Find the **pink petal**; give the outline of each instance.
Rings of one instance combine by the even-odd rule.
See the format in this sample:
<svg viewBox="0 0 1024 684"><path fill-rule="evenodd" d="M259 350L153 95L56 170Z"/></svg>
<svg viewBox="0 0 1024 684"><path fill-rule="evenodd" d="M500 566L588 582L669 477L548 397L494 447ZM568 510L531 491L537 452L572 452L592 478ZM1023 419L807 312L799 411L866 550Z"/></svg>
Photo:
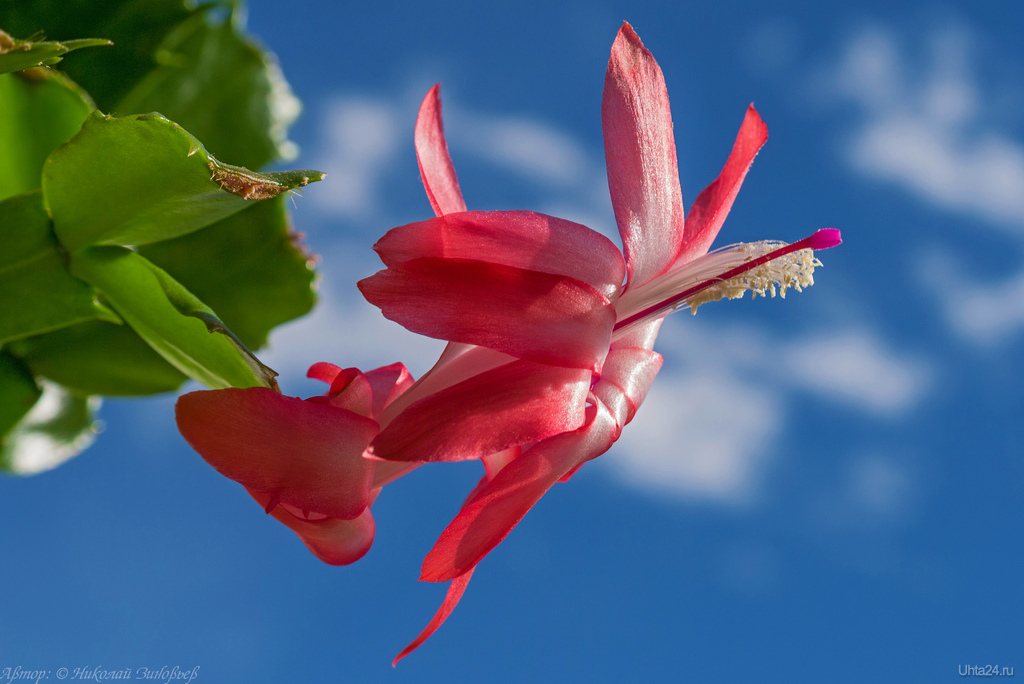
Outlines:
<svg viewBox="0 0 1024 684"><path fill-rule="evenodd" d="M283 505L272 508L271 515L297 534L310 551L322 561L330 565L347 565L353 563L363 557L371 547L375 536L375 523L369 507L365 508L359 516L351 520L342 520L331 518L304 520L287 511ZM252 497L265 508L271 503L271 496L250 490Z"/></svg>
<svg viewBox="0 0 1024 684"><path fill-rule="evenodd" d="M402 659L410 654L426 641L448 618L461 599L472 576L474 568L470 568L467 572L454 579L449 587L445 599L432 619L416 639L403 649L393 660L393 668Z"/></svg>
<svg viewBox="0 0 1024 684"><path fill-rule="evenodd" d="M467 502L424 560L420 580L438 582L453 579L469 571L491 550L503 540L529 510L553 484L580 464L605 452L614 442L620 432L611 414L601 404L588 408L587 422L578 430L557 435L535 445L502 469L490 483L481 489L474 499Z"/></svg>
<svg viewBox="0 0 1024 684"><path fill-rule="evenodd" d="M426 95L420 107L415 129L415 146L422 180L432 207L437 215L466 211L466 206L459 187L454 167L450 158L443 128L440 94L440 84L436 84Z"/></svg>
<svg viewBox="0 0 1024 684"><path fill-rule="evenodd" d="M394 461L455 461L476 459L519 445L537 442L553 435L578 428L585 420L585 402L590 386L591 373L586 370L558 367L519 360L485 372L431 395L407 407L375 438L367 452L368 457Z"/></svg>
<svg viewBox="0 0 1024 684"><path fill-rule="evenodd" d="M729 212L755 156L768 138L767 127L751 104L748 109L729 157L719 176L698 195L686 218L686 233L676 261L687 262L707 252L715 239Z"/></svg>
<svg viewBox="0 0 1024 684"><path fill-rule="evenodd" d="M490 263L439 258L421 258L397 264L359 282L358 286L366 299L381 308L384 315L412 331L431 337L487 347L520 358L562 366L599 370L610 341L616 315L609 300L589 285L571 278Z"/></svg>
<svg viewBox="0 0 1024 684"><path fill-rule="evenodd" d="M319 380L326 383L331 384L342 369L336 365L326 362L318 362L311 365L306 374L308 378Z"/></svg>
<svg viewBox="0 0 1024 684"><path fill-rule="evenodd" d="M547 215L523 211L502 211L488 212L475 211L448 215L402 226L389 231L373 246L387 266L424 257L437 257L483 261L529 270L570 277L588 284L610 299L617 294L625 276L622 257L615 245L602 235L582 225Z"/></svg>
<svg viewBox="0 0 1024 684"><path fill-rule="evenodd" d="M483 372L514 361L515 357L485 348L457 343L449 343L434 366L406 391L389 404L385 408L377 417L380 425L385 427L408 406L421 399ZM377 462L374 472L374 487L379 487L394 481L419 467L421 463L395 462Z"/></svg>
<svg viewBox="0 0 1024 684"><path fill-rule="evenodd" d="M594 389L596 395L611 408L612 403L618 403L620 397L625 403L625 415L620 415L619 411L611 410L621 428L630 421L643 401L663 363L663 357L654 351L643 348L617 348L613 345L604 364L599 382Z"/></svg>
<svg viewBox="0 0 1024 684"><path fill-rule="evenodd" d="M668 96L661 70L650 52L646 50L628 22L622 26L613 45L606 75L602 107L602 120L609 187L616 220L623 243L630 286L636 287L649 281L671 266L684 234L684 216Z"/></svg>
<svg viewBox="0 0 1024 684"><path fill-rule="evenodd" d="M377 420L381 426L386 426L409 405L432 394L484 372L517 360L515 357L483 347L449 342L433 367L427 372L405 392L386 407Z"/></svg>
<svg viewBox="0 0 1024 684"><path fill-rule="evenodd" d="M522 451L521 446L517 446L485 456L481 460L485 469L485 480L489 482L509 463L517 458L521 455Z"/></svg>
<svg viewBox="0 0 1024 684"><path fill-rule="evenodd" d="M356 368L341 369L333 380L326 397L314 397L309 400L329 404L336 407L348 410L368 418L372 418L373 392L368 379Z"/></svg>
<svg viewBox="0 0 1024 684"><path fill-rule="evenodd" d="M665 318L658 318L633 327L629 330L623 333L613 333L612 349L623 348L640 348L652 350L663 322Z"/></svg>
<svg viewBox="0 0 1024 684"><path fill-rule="evenodd" d="M218 472L256 492L271 496L271 501L341 519L351 519L359 516L368 504L374 465L362 457L362 453L378 431L377 423L352 411L281 395L267 388L231 389L192 392L179 398L176 407L177 424L183 437Z"/></svg>
<svg viewBox="0 0 1024 684"><path fill-rule="evenodd" d="M412 386L414 382L412 376L404 365L399 362L369 371L364 375L372 387L373 397L373 416L379 415L384 408Z"/></svg>
<svg viewBox="0 0 1024 684"><path fill-rule="evenodd" d="M571 479L579 470L585 463L585 461L576 464L571 470L558 479L557 483L564 483L570 481Z"/></svg>

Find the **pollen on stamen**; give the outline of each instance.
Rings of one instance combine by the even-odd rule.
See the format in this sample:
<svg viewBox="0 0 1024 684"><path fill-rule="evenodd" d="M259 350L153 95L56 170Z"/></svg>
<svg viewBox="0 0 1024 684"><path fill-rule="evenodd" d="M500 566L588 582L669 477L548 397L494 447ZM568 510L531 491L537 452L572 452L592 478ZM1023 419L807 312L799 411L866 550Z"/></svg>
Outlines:
<svg viewBox="0 0 1024 684"><path fill-rule="evenodd" d="M822 229L810 236L791 244L775 241L731 245L673 267L648 283L624 293L615 304L618 319L613 329L613 339L623 336L644 322L659 319L687 305L694 313L701 304L726 298L737 299L750 289L755 296L781 293L783 297L789 288L801 290L813 284L813 270L823 264L814 257L814 250L830 248L842 242L839 230Z"/></svg>
<svg viewBox="0 0 1024 684"><path fill-rule="evenodd" d="M775 297L777 293L784 299L788 289L792 288L799 292L813 284L813 270L823 264L815 257L813 249L801 249L767 262L732 278L712 283L679 303L677 307L689 306L694 315L700 305L725 298L732 299L739 299L749 290L753 299L759 295ZM748 252L747 259L754 260L780 247L782 243L768 242L761 242L739 246L736 250Z"/></svg>

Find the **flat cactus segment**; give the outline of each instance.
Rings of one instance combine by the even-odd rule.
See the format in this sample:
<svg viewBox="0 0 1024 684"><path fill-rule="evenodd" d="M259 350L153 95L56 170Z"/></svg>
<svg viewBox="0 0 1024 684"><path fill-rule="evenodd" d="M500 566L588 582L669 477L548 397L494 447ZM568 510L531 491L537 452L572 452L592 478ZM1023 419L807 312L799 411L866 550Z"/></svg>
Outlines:
<svg viewBox="0 0 1024 684"><path fill-rule="evenodd" d="M57 235L69 252L91 245L141 245L182 236L209 225L244 209L248 200L223 188L224 183L232 183L235 189L251 186L251 199L264 199L323 176L308 171L265 174L225 166L213 158L197 138L158 113L117 118L94 112L77 135L50 155L43 168L42 185L46 204L51 213ZM222 169L217 175L211 168Z"/></svg>
<svg viewBox="0 0 1024 684"><path fill-rule="evenodd" d="M47 157L55 148L65 143L77 133L94 108L88 96L61 72L46 68L11 74L0 74L0 181L0 199L16 195L39 188L42 168Z"/></svg>
<svg viewBox="0 0 1024 684"><path fill-rule="evenodd" d="M261 364L242 346L229 336L212 332L210 322L217 319L212 311L168 275L138 254L124 247L90 247L71 254L70 271L95 286L118 313L153 349L184 374L212 388L274 386L274 372Z"/></svg>
<svg viewBox="0 0 1024 684"><path fill-rule="evenodd" d="M91 319L100 319L120 323L120 318L98 300L96 289L67 272L67 257L52 234L49 219L42 207L41 194L36 191L0 201L0 243L4 246L0 255L0 345Z"/></svg>

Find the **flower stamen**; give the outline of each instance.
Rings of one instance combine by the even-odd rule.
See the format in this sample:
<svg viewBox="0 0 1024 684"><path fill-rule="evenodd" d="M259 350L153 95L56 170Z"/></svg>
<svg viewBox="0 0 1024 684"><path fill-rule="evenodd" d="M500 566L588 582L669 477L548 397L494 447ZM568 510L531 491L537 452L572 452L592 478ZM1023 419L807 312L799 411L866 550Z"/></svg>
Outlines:
<svg viewBox="0 0 1024 684"><path fill-rule="evenodd" d="M640 323L665 316L687 305L695 313L700 304L725 298L736 299L749 289L753 296L775 296L777 286L782 297L790 286L798 291L813 284L813 269L823 264L814 257L814 250L832 247L842 242L837 229L822 229L809 237L792 244L770 241L737 245L714 252L668 272L633 293L627 293L617 303L616 308L620 310L620 317L614 327L614 337L620 336Z"/></svg>

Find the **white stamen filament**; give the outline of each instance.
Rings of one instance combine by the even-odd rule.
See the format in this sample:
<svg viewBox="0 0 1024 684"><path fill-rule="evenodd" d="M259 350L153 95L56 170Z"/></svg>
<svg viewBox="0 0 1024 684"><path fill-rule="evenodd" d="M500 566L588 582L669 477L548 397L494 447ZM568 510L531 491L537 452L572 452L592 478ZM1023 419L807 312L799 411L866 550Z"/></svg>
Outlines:
<svg viewBox="0 0 1024 684"><path fill-rule="evenodd" d="M813 270L823 264L814 256L814 251L808 248L794 252L760 265L742 274L725 281L713 282L707 289L701 290L677 305L672 310L688 305L694 315L701 304L726 298L733 299L741 298L746 291L750 290L754 299L757 295L776 297L776 286L779 294L784 299L787 290L791 287L801 293L803 288L813 285ZM744 246L752 249L748 260L761 256L782 245L778 243L763 242Z"/></svg>
<svg viewBox="0 0 1024 684"><path fill-rule="evenodd" d="M810 248L785 250L787 243L776 241L764 241L729 246L707 254L690 262L676 266L647 284L625 293L616 303L618 323L613 336L619 337L640 324L663 317L685 306L689 306L694 313L701 304L726 298L733 299L740 298L748 290L755 296L775 296L777 291L783 298L790 287L799 291L813 284L813 269L821 265ZM776 251L780 252L778 256L765 261L764 256ZM744 264L762 260L744 271Z"/></svg>

